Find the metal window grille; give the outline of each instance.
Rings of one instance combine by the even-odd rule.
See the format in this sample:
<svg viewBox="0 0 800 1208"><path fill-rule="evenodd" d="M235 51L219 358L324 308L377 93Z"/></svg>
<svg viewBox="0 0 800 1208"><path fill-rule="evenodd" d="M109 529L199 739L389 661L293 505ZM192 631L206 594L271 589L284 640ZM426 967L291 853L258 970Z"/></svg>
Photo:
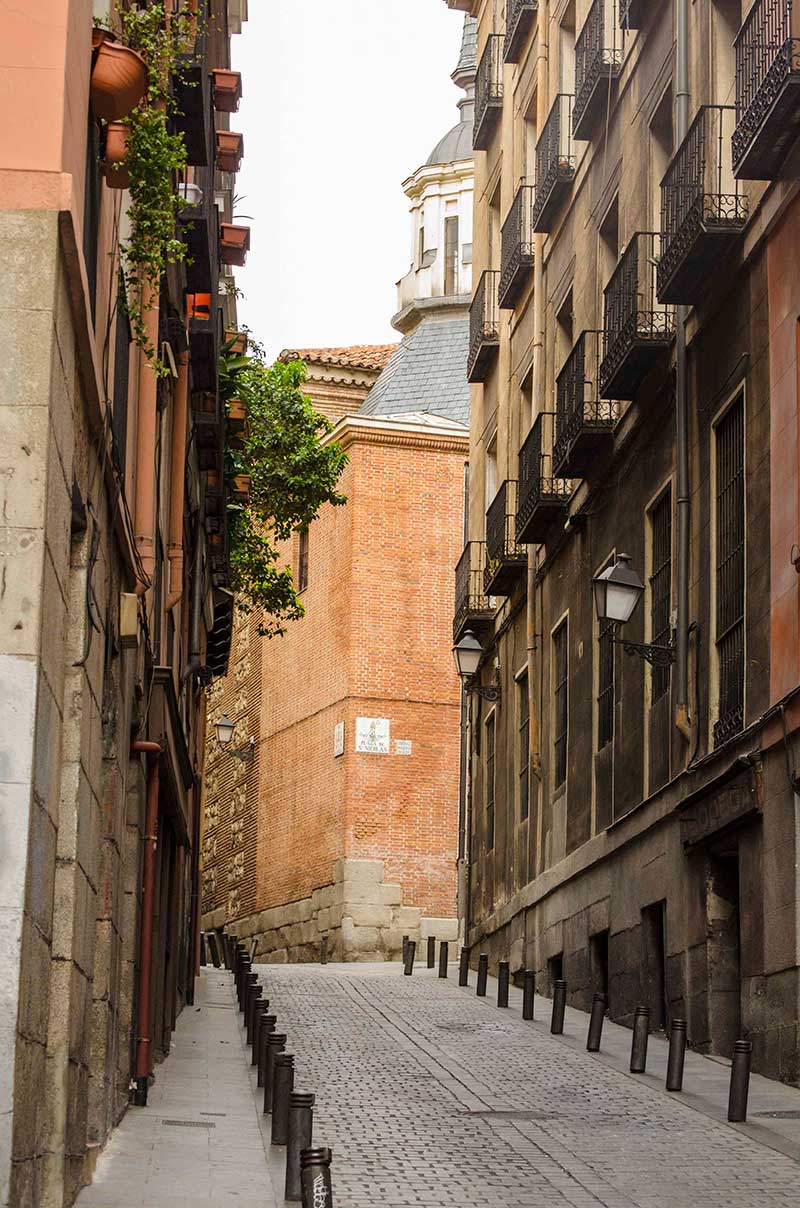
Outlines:
<svg viewBox="0 0 800 1208"><path fill-rule="evenodd" d="M303 592L308 587L309 565L309 532L307 528L300 529L299 536L298 561L298 575L297 588L298 592Z"/></svg>
<svg viewBox="0 0 800 1208"><path fill-rule="evenodd" d="M651 631L653 644L668 645L671 638L671 627L670 623L672 576L672 491L668 489L653 507L650 518L652 545L652 557L650 582ZM670 667L654 666L652 670L652 702L656 701L670 689Z"/></svg>
<svg viewBox="0 0 800 1208"><path fill-rule="evenodd" d="M445 218L445 296L451 296L458 293L458 261L459 239L459 221L458 217Z"/></svg>
<svg viewBox="0 0 800 1208"><path fill-rule="evenodd" d="M553 636L554 680L554 787L558 787L566 781L567 767L568 703L568 622L564 620Z"/></svg>
<svg viewBox="0 0 800 1208"><path fill-rule="evenodd" d="M493 714L486 722L486 773L487 777L486 792L486 847L487 851L493 850L494 844L495 816L495 718Z"/></svg>
<svg viewBox="0 0 800 1208"><path fill-rule="evenodd" d="M745 505L744 482L744 406L741 394L716 428L716 643L719 679L718 719L714 727L714 744L718 745L743 728L744 682L744 559Z"/></svg>
<svg viewBox="0 0 800 1208"><path fill-rule="evenodd" d="M529 815L530 777L530 722L528 688L528 679L527 673L518 680L519 720L519 784L520 820L524 821Z"/></svg>

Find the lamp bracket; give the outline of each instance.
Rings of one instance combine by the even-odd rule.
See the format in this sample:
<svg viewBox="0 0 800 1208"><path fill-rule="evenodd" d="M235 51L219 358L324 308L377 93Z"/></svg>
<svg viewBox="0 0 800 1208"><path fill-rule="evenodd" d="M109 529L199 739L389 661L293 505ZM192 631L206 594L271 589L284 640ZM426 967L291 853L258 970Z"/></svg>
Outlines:
<svg viewBox="0 0 800 1208"><path fill-rule="evenodd" d="M483 699L491 702L495 702L499 700L501 696L500 687L485 687L478 682L476 677L471 677L466 684L467 691L474 692Z"/></svg>
<svg viewBox="0 0 800 1208"><path fill-rule="evenodd" d="M671 643L667 645L649 644L639 643L622 638L611 637L613 644L621 646L626 654L630 656L637 656L646 661L652 666L661 667L669 667L675 662L676 656L675 646Z"/></svg>
<svg viewBox="0 0 800 1208"><path fill-rule="evenodd" d="M242 762L248 763L253 761L255 753L255 740L252 736L247 744L239 748L229 748L226 753Z"/></svg>

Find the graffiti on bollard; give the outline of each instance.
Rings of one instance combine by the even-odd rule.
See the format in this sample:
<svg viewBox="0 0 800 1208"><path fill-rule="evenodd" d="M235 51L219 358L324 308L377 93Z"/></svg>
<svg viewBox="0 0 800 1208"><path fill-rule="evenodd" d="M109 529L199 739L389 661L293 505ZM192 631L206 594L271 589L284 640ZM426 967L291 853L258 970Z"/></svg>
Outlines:
<svg viewBox="0 0 800 1208"><path fill-rule="evenodd" d="M332 1158L332 1151L326 1147L304 1149L301 1154L301 1183L303 1208L333 1208L332 1186L330 1169Z"/></svg>

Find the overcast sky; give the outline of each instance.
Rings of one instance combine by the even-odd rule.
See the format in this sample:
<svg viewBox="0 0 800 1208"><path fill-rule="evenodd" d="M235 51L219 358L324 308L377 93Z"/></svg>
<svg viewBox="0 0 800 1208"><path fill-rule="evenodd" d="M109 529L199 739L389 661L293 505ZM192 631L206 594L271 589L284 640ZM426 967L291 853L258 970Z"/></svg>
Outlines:
<svg viewBox="0 0 800 1208"><path fill-rule="evenodd" d="M237 213L251 218L251 249L246 268L235 275L246 298L240 302L240 317L273 355L286 347L318 347L389 342L400 338L388 322L396 307L395 282L408 270L410 259L409 205L400 184L424 161L441 136L458 120L457 101L461 94L449 78L458 58L464 16L435 0L249 0L249 20L233 43L233 66L243 72L244 99L230 126L244 134L245 156L237 181Z"/></svg>

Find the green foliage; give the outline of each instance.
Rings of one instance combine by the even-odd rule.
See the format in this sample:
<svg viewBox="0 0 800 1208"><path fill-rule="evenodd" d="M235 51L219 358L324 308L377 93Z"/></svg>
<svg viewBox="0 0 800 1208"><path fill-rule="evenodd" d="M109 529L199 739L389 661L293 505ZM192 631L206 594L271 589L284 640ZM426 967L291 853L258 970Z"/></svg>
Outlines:
<svg viewBox="0 0 800 1208"><path fill-rule="evenodd" d="M242 449L228 451L228 471L251 475L251 494L248 508L232 507L229 514L232 587L237 592L239 606L248 612L258 608L263 614L259 632L268 637L285 632L285 621L302 617L304 610L295 588L291 568L281 564L280 543L287 540L294 531L309 526L325 503L341 507L347 499L335 489L348 458L338 444L321 444L321 438L333 429L328 420L314 411L311 401L301 390L308 373L302 361L266 365L259 347L251 357L232 356L227 345L220 368L222 399L241 398L248 407L248 427Z"/></svg>

